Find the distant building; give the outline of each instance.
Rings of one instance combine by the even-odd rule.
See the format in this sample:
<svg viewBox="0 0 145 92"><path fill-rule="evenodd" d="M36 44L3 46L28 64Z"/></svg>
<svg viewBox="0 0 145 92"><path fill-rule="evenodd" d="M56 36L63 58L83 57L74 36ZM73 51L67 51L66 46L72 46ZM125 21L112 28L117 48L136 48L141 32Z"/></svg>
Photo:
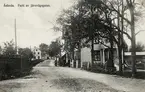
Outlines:
<svg viewBox="0 0 145 92"><path fill-rule="evenodd" d="M34 57L33 59L42 59L41 52L38 48L34 47L33 53Z"/></svg>

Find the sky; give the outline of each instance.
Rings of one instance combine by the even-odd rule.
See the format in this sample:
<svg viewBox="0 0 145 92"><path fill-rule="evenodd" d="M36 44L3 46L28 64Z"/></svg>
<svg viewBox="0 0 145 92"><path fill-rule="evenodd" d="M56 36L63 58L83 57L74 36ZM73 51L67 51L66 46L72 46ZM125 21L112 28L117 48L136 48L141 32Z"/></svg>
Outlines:
<svg viewBox="0 0 145 92"><path fill-rule="evenodd" d="M16 17L17 31L17 36L18 46L21 47L30 47L39 46L39 44L43 43L50 44L52 40L56 39L57 37L61 36L61 33L57 32L54 32L52 28L54 24L56 19L61 12L59 12L63 9L66 9L70 7L73 3L72 0L0 0L0 45L3 45L3 42L9 41L13 39L14 39L14 20ZM145 16L141 16L143 17L140 17L138 22L136 24L136 29L137 31L141 30L145 30ZM27 5L36 4L47 4L51 6L49 7L42 8L38 7L18 7L17 5L20 4L25 4L23 5L29 4ZM137 40L137 41L141 42L145 44L144 35L145 37L145 31L141 32L136 36ZM4 7L4 4L11 4L15 5L15 7ZM128 43L130 42L128 41L127 41Z"/></svg>
<svg viewBox="0 0 145 92"><path fill-rule="evenodd" d="M1 10L0 17L0 45L4 44L2 43L8 41L9 41L13 39L13 41L15 36L14 29L14 20L16 17L17 31L17 36L18 46L21 47L39 46L39 44L43 43L50 44L50 42L60 36L61 36L61 33L57 32L53 32L55 31L51 28L55 25L55 21L57 17L61 12L59 12L63 9L66 9L72 5L73 3L72 4L71 0L0 0L0 12ZM18 7L18 4L22 4L26 5L26 4L30 5L33 4L50 5L50 7L46 7L42 8L38 7ZM12 4L16 6L14 7L4 7L4 4Z"/></svg>

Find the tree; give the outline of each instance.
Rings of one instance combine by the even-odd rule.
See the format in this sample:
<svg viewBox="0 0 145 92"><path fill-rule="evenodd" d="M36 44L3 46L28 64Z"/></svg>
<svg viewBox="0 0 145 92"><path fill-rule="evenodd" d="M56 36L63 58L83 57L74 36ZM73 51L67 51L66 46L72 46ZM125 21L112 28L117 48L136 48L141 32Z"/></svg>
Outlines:
<svg viewBox="0 0 145 92"><path fill-rule="evenodd" d="M111 44L111 50L110 62L113 68L114 63L113 65L113 45L114 35L113 37L114 32L112 31L114 31L112 27L112 23L110 19L111 18L109 14L110 14L108 7L104 6L105 5L100 3L102 3L101 0L96 0L98 1L92 0L84 0L86 1L81 0L76 6L74 12L73 10L66 12L69 13L65 15L68 15L63 19L59 19L60 23L63 27L63 32L64 30L66 42L70 42L69 46L68 47L71 51L69 52L73 52L75 47L81 39L85 38L88 39L88 43L90 40L92 43L91 48L92 46L92 67L93 65L93 59L94 55L93 50L94 42L94 38L104 38L109 39L109 40Z"/></svg>
<svg viewBox="0 0 145 92"><path fill-rule="evenodd" d="M80 50L78 47L80 47L80 38L81 38L83 34L82 33L83 30L80 28L84 28L80 26L83 26L81 22L82 22L82 18L80 18L81 16L80 11L78 15L75 11L72 10L74 9L70 9L68 10L64 10L62 14L57 20L58 23L61 24L63 33L65 34L63 34L63 38L65 41L64 45L64 49L66 52L67 56L71 57L68 59L73 60L74 60L74 49L76 48ZM77 10L79 9L77 8L76 8Z"/></svg>
<svg viewBox="0 0 145 92"><path fill-rule="evenodd" d="M106 46L110 49L110 53L109 62L108 60L109 67L114 67L113 56L114 41L115 42L117 42L115 38L116 34L116 30L115 30L113 22L112 23L114 16L112 19L113 14L114 14L112 9L111 8L108 4L109 3L104 0L85 0L87 1L82 1L85 3L83 7L86 7L88 12L85 15L87 14L87 17L89 21L86 22L89 22L90 21L88 28L90 30L86 30L89 38L90 41L91 39L92 45L92 59L93 57L93 45L94 47L93 41L94 43L94 38L96 38L101 39L101 40L105 38L106 39L109 41L110 45L110 46ZM100 41L98 42L102 44L105 46L104 42ZM93 65L93 60L92 63Z"/></svg>
<svg viewBox="0 0 145 92"><path fill-rule="evenodd" d="M33 54L31 50L32 49L26 48L19 48L19 51L18 49L20 56L21 54L22 58L28 59L32 59L33 58Z"/></svg>
<svg viewBox="0 0 145 92"><path fill-rule="evenodd" d="M137 0L121 0L122 4L120 4L122 7L122 12L121 12L114 7L113 4L111 5L113 9L113 11L115 11L121 19L121 23L122 21L121 25L121 27L122 25L121 30L119 29L118 31L120 30L120 32L124 34L131 40L132 52L132 63L133 61L132 66L132 76L134 76L136 72L135 62L136 60L135 56L136 56L135 50L136 46L136 39L135 35L136 37L135 28L135 23L137 20L139 15L140 17L141 15L140 16L141 12L140 13L139 8L136 12L136 8L138 4L135 2ZM129 35L129 33L124 30L125 28L123 27L127 25L124 25L124 22L128 23L126 24L131 28L129 28L131 35ZM126 12L129 16L130 14L130 17L126 17L125 19L124 15ZM120 63L120 70L122 66L121 63L120 61ZM119 52L122 50L120 48ZM124 4L123 2L125 2L125 6ZM122 42L121 43L124 41L122 39ZM119 28L119 26L117 27ZM121 46L123 45L119 45ZM119 48L121 47L117 47Z"/></svg>
<svg viewBox="0 0 145 92"><path fill-rule="evenodd" d="M11 42L4 42L4 46L3 53L5 55L15 55L16 53L16 52L13 40L9 41Z"/></svg>
<svg viewBox="0 0 145 92"><path fill-rule="evenodd" d="M94 38L104 39L104 38L108 40L110 44L110 52L111 57L110 57L112 65L113 65L113 47L114 43L117 44L119 53L119 67L120 74L122 71L122 53L125 47L125 43L123 37L123 35L125 35L131 40L132 46L134 49L135 47L135 15L137 14L135 11L135 0L108 0L110 1L102 0L80 0L76 6L72 9L71 9L62 15L64 16L60 18L60 24L61 24L63 29L62 29L65 34L66 32L65 36L66 42L70 42L68 46L68 48L72 47L73 48L72 51L75 47L76 42L80 42L78 41L84 38L88 39L88 41L86 42L92 41L92 44ZM131 30L131 36L125 28L126 25L129 25ZM128 9L130 12L131 19L127 17L124 16L125 13L129 13L125 11L127 11ZM135 60L135 51L132 51L133 61L134 62ZM132 64L132 71L134 74L135 68L135 63ZM99 42L105 46L106 46L103 41L101 41ZM92 45L92 59L93 57L93 43ZM118 24L116 22L117 20ZM79 36L79 37L77 36L78 34ZM73 42L73 46L72 44Z"/></svg>
<svg viewBox="0 0 145 92"><path fill-rule="evenodd" d="M48 52L50 57L56 57L60 54L61 48L61 46L59 42L57 41L52 41L50 45L49 44L49 48Z"/></svg>
<svg viewBox="0 0 145 92"><path fill-rule="evenodd" d="M48 51L49 47L47 44L43 43L42 42L39 46L40 52L41 50L42 57L46 55L47 53L48 55Z"/></svg>
<svg viewBox="0 0 145 92"><path fill-rule="evenodd" d="M2 54L2 47L0 45L0 54Z"/></svg>
<svg viewBox="0 0 145 92"><path fill-rule="evenodd" d="M132 50L131 54L132 58L132 75L134 78L136 71L136 62L135 64L136 60L136 57L135 59L136 55L136 50L135 52L136 44L135 31L135 0L126 0L128 6L129 12L130 10L131 19L130 23L131 31L131 38L132 36L131 42Z"/></svg>

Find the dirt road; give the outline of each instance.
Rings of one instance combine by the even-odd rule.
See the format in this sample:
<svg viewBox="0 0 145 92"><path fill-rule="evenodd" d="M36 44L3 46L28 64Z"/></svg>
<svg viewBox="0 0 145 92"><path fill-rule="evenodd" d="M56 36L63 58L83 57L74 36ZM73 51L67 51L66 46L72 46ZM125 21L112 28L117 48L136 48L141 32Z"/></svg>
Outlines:
<svg viewBox="0 0 145 92"><path fill-rule="evenodd" d="M52 60L48 60L42 63L41 63L35 67L34 68L31 75L21 78L17 79L1 81L0 84L0 92L144 92L145 81L144 80L140 80L125 78L120 78L115 76L109 75L92 73L77 69L68 68L60 67L54 67L54 63Z"/></svg>

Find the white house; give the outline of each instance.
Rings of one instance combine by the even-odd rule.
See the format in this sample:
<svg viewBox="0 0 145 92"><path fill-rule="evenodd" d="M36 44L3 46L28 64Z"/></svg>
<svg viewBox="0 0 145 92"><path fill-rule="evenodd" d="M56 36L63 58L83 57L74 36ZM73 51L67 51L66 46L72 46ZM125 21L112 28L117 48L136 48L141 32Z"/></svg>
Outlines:
<svg viewBox="0 0 145 92"><path fill-rule="evenodd" d="M42 59L41 52L37 47L34 47L33 54L34 55L34 59Z"/></svg>
<svg viewBox="0 0 145 92"><path fill-rule="evenodd" d="M105 43L105 45L107 45L105 46L104 45L101 44L95 40L94 49L94 56L93 60L94 64L101 63L101 64L105 64L105 63L109 58L109 51L108 47L106 47L107 46L111 46L110 45L109 43ZM91 60L92 62L91 51L92 48L91 47L91 42L89 42L87 47L85 47L81 48L81 66L82 68L86 67L84 68L90 68L88 67L92 64ZM114 60L115 62L114 63L118 65L118 60L117 47L118 46L114 45ZM84 40L83 40L84 42L86 41Z"/></svg>

